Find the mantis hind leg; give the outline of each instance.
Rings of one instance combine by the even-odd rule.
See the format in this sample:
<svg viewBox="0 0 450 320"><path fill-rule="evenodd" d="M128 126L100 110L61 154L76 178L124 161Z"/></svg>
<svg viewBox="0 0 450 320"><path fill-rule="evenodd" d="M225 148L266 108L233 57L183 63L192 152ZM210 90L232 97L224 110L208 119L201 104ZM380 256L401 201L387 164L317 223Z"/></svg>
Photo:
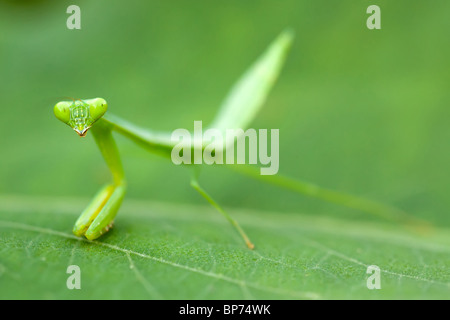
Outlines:
<svg viewBox="0 0 450 320"><path fill-rule="evenodd" d="M429 222L416 217L396 207L366 198L342 192L320 187L314 184L280 175L261 175L259 168L248 165L242 165L238 166L226 166L239 173L247 176L294 192L353 209L376 216L388 221L391 221L414 231L421 233L427 233L433 229L433 225Z"/></svg>
<svg viewBox="0 0 450 320"><path fill-rule="evenodd" d="M92 128L93 135L98 146L112 174L113 182L103 187L97 194L80 216L74 226L73 233L78 236L85 236L88 240L93 240L105 233L111 228L113 221L120 207L126 191L126 185L122 166L119 154L109 126L101 122Z"/></svg>

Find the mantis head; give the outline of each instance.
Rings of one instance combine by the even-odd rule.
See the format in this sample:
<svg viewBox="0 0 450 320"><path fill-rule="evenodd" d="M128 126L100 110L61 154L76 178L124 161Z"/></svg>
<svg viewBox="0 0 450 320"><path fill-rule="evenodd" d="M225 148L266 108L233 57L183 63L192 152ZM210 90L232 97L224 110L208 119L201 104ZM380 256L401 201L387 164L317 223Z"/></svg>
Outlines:
<svg viewBox="0 0 450 320"><path fill-rule="evenodd" d="M64 123L70 126L74 130L75 130L80 137L84 137L93 124L103 116L107 110L107 104L105 100L101 98L95 98L93 99L84 100L64 101L59 102L55 105L54 110L55 116Z"/></svg>

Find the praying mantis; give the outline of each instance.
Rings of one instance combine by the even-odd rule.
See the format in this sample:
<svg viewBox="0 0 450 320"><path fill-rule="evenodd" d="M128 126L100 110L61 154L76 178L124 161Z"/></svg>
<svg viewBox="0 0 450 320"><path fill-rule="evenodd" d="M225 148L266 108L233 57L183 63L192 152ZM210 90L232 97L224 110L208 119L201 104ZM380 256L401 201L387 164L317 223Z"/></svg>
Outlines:
<svg viewBox="0 0 450 320"><path fill-rule="evenodd" d="M101 98L58 102L54 107L54 113L57 118L72 128L81 137L85 137L89 129L112 175L112 181L100 189L76 221L73 230L74 235L93 240L99 238L111 228L126 192L127 185L118 149L113 136L113 131L130 139L149 151L161 154L169 157L174 146L170 133L153 131L139 127L113 114L107 113L108 105L105 99ZM293 33L289 30L285 30L276 38L256 61L243 75L233 87L218 112L210 127L221 130L237 128L247 128L263 105L282 68L293 39ZM325 189L309 184L284 178L280 176L259 176L249 169L239 170L244 173L255 178L298 192L368 212L377 214L400 220L404 220L406 216L403 212L397 209L367 200ZM191 179L191 186L222 214L232 225L238 231L248 248L253 249L254 245L236 220L231 217L200 185L198 181L198 170L195 169Z"/></svg>

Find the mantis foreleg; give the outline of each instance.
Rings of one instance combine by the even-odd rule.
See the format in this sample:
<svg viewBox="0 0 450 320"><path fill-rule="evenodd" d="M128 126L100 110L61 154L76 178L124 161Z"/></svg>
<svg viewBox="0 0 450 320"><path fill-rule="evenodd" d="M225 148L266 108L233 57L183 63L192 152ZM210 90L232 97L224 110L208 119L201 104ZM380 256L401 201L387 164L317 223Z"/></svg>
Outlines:
<svg viewBox="0 0 450 320"><path fill-rule="evenodd" d="M103 233L107 232L112 225L114 219L121 204L126 191L126 186L123 169L118 150L112 134L111 128L105 123L100 123L91 130L98 146L112 174L113 182L102 188L78 219L73 230L76 235L80 236L84 235L87 239L92 240L100 237Z"/></svg>

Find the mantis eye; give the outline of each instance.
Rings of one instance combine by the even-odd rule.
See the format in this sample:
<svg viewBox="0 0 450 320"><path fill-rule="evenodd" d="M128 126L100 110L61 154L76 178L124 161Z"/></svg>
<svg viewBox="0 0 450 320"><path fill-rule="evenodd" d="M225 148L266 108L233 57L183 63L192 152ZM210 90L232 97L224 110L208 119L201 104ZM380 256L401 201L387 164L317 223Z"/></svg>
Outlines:
<svg viewBox="0 0 450 320"><path fill-rule="evenodd" d="M61 121L66 124L69 124L70 118L70 103L66 102L62 101L64 102L59 102L55 105L54 109L54 113L57 118Z"/></svg>
<svg viewBox="0 0 450 320"><path fill-rule="evenodd" d="M107 110L107 103L104 99L100 98L95 98L97 99L92 99L89 103L89 112L92 119L92 123L96 121L102 117L105 113Z"/></svg>

